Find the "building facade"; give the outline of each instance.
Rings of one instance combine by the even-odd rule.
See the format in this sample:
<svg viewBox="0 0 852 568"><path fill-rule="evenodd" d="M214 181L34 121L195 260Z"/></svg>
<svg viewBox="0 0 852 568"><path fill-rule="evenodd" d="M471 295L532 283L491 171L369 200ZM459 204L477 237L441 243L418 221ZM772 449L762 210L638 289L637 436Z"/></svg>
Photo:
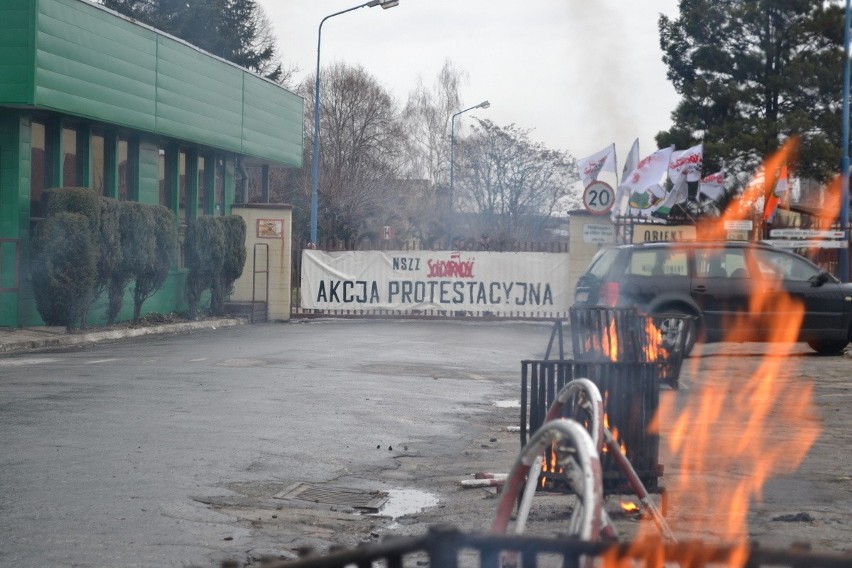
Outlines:
<svg viewBox="0 0 852 568"><path fill-rule="evenodd" d="M187 222L201 215L228 215L235 200L235 169L240 165L302 167L304 100L276 84L159 31L126 18L87 0L4 0L0 5L0 327L41 325L29 280L29 250L33 229L44 216L44 190L55 187L88 187L107 197L164 205L173 210L180 235ZM169 312L182 309L185 272L180 259L162 290L144 304L145 311ZM96 302L91 311L95 323L104 313ZM129 319L132 302L126 302L119 319Z"/></svg>

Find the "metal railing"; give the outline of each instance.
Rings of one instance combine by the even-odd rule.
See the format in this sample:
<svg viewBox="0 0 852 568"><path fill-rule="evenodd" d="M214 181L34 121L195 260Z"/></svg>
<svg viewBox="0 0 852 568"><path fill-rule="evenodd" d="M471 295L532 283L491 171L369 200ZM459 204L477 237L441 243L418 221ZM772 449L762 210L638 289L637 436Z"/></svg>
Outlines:
<svg viewBox="0 0 852 568"><path fill-rule="evenodd" d="M250 322L254 323L255 319L255 309L258 302L256 298L257 284L256 282L258 274L265 275L265 291L264 302L266 313L264 317L264 321L268 321L269 307L269 245L266 243L255 243L253 250L253 256L252 293ZM261 270L258 269L258 251L260 247L265 247L264 264L265 268Z"/></svg>
<svg viewBox="0 0 852 568"><path fill-rule="evenodd" d="M482 568L499 568L504 552L519 555L525 568L546 565L579 566L583 557L606 558L610 566L623 566L628 561L636 562L628 565L655 568L671 562L692 568L738 565L736 561L743 561L742 565L755 568L849 568L852 555L818 553L800 549L767 549L756 545L743 547L706 543L699 541L681 541L677 543L664 543L656 538L635 542L588 542L577 539L465 533L450 527L432 527L425 536L390 539L385 542L289 561L269 562L267 568L330 568L384 566L388 568L400 568L404 566L427 565L433 568L457 568L461 566L478 566Z"/></svg>

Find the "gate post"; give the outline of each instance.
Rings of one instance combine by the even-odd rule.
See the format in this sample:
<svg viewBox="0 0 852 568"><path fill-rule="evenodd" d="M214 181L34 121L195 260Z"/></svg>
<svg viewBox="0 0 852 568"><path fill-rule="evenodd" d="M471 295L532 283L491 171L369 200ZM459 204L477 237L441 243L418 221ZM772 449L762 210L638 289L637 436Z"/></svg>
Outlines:
<svg viewBox="0 0 852 568"><path fill-rule="evenodd" d="M254 271L263 267L253 267L255 244L268 244L268 272L265 276L268 280L268 294L267 303L268 317L270 321L289 321L291 312L292 220L292 206L280 204L253 203L249 204L233 204L231 213L241 216L246 222L246 247L248 252L242 274L235 284L231 298L232 302L251 302L253 297L262 298L266 284L261 275L255 282ZM258 289L252 290L254 284Z"/></svg>

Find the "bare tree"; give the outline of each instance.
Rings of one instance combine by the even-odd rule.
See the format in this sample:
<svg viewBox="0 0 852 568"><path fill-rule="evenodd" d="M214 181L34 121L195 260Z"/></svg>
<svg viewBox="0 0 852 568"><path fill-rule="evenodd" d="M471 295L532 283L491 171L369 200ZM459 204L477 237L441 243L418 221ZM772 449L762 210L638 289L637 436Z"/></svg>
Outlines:
<svg viewBox="0 0 852 568"><path fill-rule="evenodd" d="M324 70L321 77L320 122L319 201L318 222L322 236L346 239L356 238L366 229L364 221L385 209L395 196L395 180L401 179L405 139L397 105L391 94L361 66L355 67L336 62ZM313 100L313 84L316 78L308 77L301 88L309 101ZM312 124L314 116L306 116L306 124ZM311 168L310 159L306 159L305 168Z"/></svg>
<svg viewBox="0 0 852 568"><path fill-rule="evenodd" d="M544 222L554 213L560 201L569 196L571 187L577 179L575 159L567 152L548 149L543 144L530 140L529 132L512 125L501 127L488 120L477 120L470 135L457 144L456 190L458 210L481 214L500 234L500 238L518 240L540 239Z"/></svg>
<svg viewBox="0 0 852 568"><path fill-rule="evenodd" d="M405 125L410 137L409 157L416 176L428 179L433 185L446 185L448 178L449 156L449 127L452 114L461 107L459 88L467 79L467 73L455 67L451 61L447 58L431 89L426 87L421 78L415 88L410 94L404 112Z"/></svg>

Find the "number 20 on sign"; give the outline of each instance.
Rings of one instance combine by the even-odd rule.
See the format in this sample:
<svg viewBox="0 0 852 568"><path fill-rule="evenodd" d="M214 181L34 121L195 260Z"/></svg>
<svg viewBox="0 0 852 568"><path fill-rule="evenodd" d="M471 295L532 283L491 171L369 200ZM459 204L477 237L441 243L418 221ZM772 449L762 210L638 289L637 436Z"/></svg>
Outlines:
<svg viewBox="0 0 852 568"><path fill-rule="evenodd" d="M583 202L586 209L593 214L602 215L609 212L613 207L615 199L615 193L612 187L604 182L594 181L586 187L583 196Z"/></svg>

